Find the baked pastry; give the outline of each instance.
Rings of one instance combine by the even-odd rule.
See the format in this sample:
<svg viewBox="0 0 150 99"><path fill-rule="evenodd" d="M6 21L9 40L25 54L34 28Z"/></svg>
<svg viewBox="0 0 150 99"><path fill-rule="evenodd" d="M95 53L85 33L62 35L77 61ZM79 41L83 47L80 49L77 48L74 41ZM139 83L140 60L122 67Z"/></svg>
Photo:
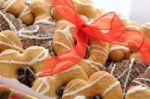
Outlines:
<svg viewBox="0 0 150 99"><path fill-rule="evenodd" d="M103 66L105 63L108 57L109 44L105 42L94 40L96 39L91 39L89 42L89 46L87 48L89 48L89 52L88 49L87 49L87 53L86 57L83 57L86 59L82 59L81 62L78 63L78 65L82 66L82 67L88 75L90 75L95 72L100 70L104 70L105 67ZM61 20L59 21L58 21L56 26L56 30L54 34L52 45L57 55L60 55L65 52L71 49L75 46L75 41L72 35L73 35L74 27L74 25L73 25L69 22L65 20Z"/></svg>
<svg viewBox="0 0 150 99"><path fill-rule="evenodd" d="M114 62L123 61L121 60L127 59L128 59L128 58L130 54L130 49L128 47L124 46L111 44L110 47L109 54L109 58Z"/></svg>
<svg viewBox="0 0 150 99"><path fill-rule="evenodd" d="M5 1L4 0L0 0L0 8L1 10L3 6Z"/></svg>
<svg viewBox="0 0 150 99"><path fill-rule="evenodd" d="M149 99L150 97L150 67L148 68L147 68L145 72L141 74L136 78L134 79L130 85L131 86L126 95L126 99L141 99L141 98L145 99Z"/></svg>
<svg viewBox="0 0 150 99"><path fill-rule="evenodd" d="M23 22L24 24L29 25L33 24L34 20L34 18L33 14L32 14L30 9L29 8L28 4L25 3L24 0L5 0L4 4L2 5L4 6L2 6L5 11L10 13L14 15L16 17L20 18Z"/></svg>
<svg viewBox="0 0 150 99"><path fill-rule="evenodd" d="M143 34L144 32L144 34L148 39L149 41L150 39L150 24L146 23L148 24L145 24L141 25L140 30Z"/></svg>
<svg viewBox="0 0 150 99"><path fill-rule="evenodd" d="M23 51L22 45L20 40L16 33L13 32L8 30L7 30L0 32L0 52L5 50L8 49L13 49L17 50L21 52Z"/></svg>
<svg viewBox="0 0 150 99"><path fill-rule="evenodd" d="M46 95L53 99L57 99L58 96L57 96L59 92L58 93L58 89L62 86L66 84L70 81L74 79L80 78L81 79L87 80L88 78L86 74L83 69L79 66L74 67L72 68L57 74L56 74L52 76L42 77L37 79L34 83L32 87L32 89L36 91L38 93L44 95Z"/></svg>
<svg viewBox="0 0 150 99"><path fill-rule="evenodd" d="M144 61L140 55L139 53L132 53L129 58L130 59L135 58L133 59L138 60L144 62Z"/></svg>
<svg viewBox="0 0 150 99"><path fill-rule="evenodd" d="M30 4L30 7L32 12L35 16L35 21L33 25L26 27L23 28L19 30L19 35L21 38L22 44L24 49L28 48L28 47L36 45L37 46L42 46L50 50L51 50L51 45L49 45L49 43L52 39L55 28L55 22L52 18L51 20L50 13L50 8L49 1L47 0L32 0Z"/></svg>
<svg viewBox="0 0 150 99"><path fill-rule="evenodd" d="M80 99L79 97L83 97L81 98L85 99L87 98L92 99L94 98L90 98L88 98L93 96L93 97L97 95L102 97L102 99L122 99L123 97L122 91L119 81L117 81L117 79L110 74L106 72L102 71L100 71L95 73L88 78L90 79L86 81L82 79L77 79L73 80L69 83L67 85L64 91L64 93L62 97L64 99Z"/></svg>
<svg viewBox="0 0 150 99"><path fill-rule="evenodd" d="M44 62L49 56L48 50L46 50L46 49L42 47L33 46L31 47L30 47L22 52L16 51L18 50L10 49L6 50L0 53L0 75L4 77L12 78L16 78L17 80L18 74L17 76L17 71L21 68L27 67L31 67L36 71L34 72L38 73L42 67Z"/></svg>
<svg viewBox="0 0 150 99"><path fill-rule="evenodd" d="M73 0L74 5L78 13L81 15L87 16L90 20L91 19L102 16L105 12L104 11L104 10L93 7L92 0ZM58 15L58 14L54 8L52 8L51 13L52 16L56 19L64 19L62 17Z"/></svg>
<svg viewBox="0 0 150 99"><path fill-rule="evenodd" d="M32 0L30 4L30 8L35 17L35 23L41 22L41 20L43 24L43 22L48 23L48 20L51 19L51 14L50 16L51 11L51 7L50 0Z"/></svg>

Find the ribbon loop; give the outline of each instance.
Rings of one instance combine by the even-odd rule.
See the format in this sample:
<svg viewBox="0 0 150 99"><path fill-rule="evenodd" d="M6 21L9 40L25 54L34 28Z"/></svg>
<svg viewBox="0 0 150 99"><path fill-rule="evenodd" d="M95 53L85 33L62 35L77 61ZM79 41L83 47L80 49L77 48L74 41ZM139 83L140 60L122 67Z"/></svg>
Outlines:
<svg viewBox="0 0 150 99"><path fill-rule="evenodd" d="M149 62L150 62L150 55L149 57L150 51L150 44L145 36L141 33L137 31L132 30L128 30L125 25L114 12L111 12L99 18L89 25L88 25L82 20L81 19L76 11L74 6L72 0L53 0L53 6L56 10L59 15L60 15L65 19L71 22L76 26L76 30L74 33L74 37L77 42L76 47L71 50L61 55L51 59L48 59L45 64L42 70L42 74L39 76L52 75L61 72L73 66L81 60L84 56L86 52L86 48L88 41L90 38L94 38L98 40L104 41L115 44L126 46L132 49L139 49L139 52L144 60L144 61Z"/></svg>

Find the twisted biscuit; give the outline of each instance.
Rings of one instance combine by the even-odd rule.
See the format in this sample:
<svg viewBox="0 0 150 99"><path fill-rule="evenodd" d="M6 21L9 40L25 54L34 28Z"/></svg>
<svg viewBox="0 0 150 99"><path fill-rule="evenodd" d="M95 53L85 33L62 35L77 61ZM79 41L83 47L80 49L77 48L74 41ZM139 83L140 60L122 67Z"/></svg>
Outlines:
<svg viewBox="0 0 150 99"><path fill-rule="evenodd" d="M34 19L34 17L32 13L31 14L31 10L30 10L28 5L26 4L25 4L24 0L5 0L3 7L4 10L8 12L21 19L23 22L24 23L27 25L31 25L33 23Z"/></svg>
<svg viewBox="0 0 150 99"><path fill-rule="evenodd" d="M0 51L3 51L7 49L14 49L22 52L23 51L21 43L19 37L16 35L17 34L11 31L7 30L6 31L0 32Z"/></svg>
<svg viewBox="0 0 150 99"><path fill-rule="evenodd" d="M144 61L140 55L139 53L133 53L131 54L129 59L135 58L133 59L138 60L144 62Z"/></svg>
<svg viewBox="0 0 150 99"><path fill-rule="evenodd" d="M81 79L87 80L88 78L86 74L80 66L75 66L77 67L74 67L58 74L56 74L52 76L47 77L39 78L35 81L32 87L32 89L39 93L40 94L49 96L52 99L53 99L57 98L57 94L56 93L58 89L59 88L63 85L69 82L74 79L80 78Z"/></svg>
<svg viewBox="0 0 150 99"><path fill-rule="evenodd" d="M82 79L77 79L73 80L69 83L67 85L64 91L63 98L64 99L78 99L78 97L83 97L83 99L84 99L94 96L98 95L102 97L102 99L121 99L123 98L122 91L120 84L115 77L114 77L110 74L106 72L102 71L98 71L100 72L97 72L90 76L89 80L86 81Z"/></svg>
<svg viewBox="0 0 150 99"><path fill-rule="evenodd" d="M77 11L79 14L87 16L89 18L94 18L100 16L104 14L104 11L102 9L98 9L94 7L91 0L73 0L73 2L75 6L75 7L77 10Z"/></svg>
<svg viewBox="0 0 150 99"><path fill-rule="evenodd" d="M4 0L0 0L0 9L2 9L2 5L3 6L5 1Z"/></svg>
<svg viewBox="0 0 150 99"><path fill-rule="evenodd" d="M30 4L30 7L32 12L35 16L35 20L34 24L27 27L22 27L24 28L20 29L18 33L21 38L22 44L23 44L23 48L25 48L25 49L29 47L34 45L39 46L46 47L44 48L50 49L51 46L48 45L49 41L51 41L53 37L53 35L55 28L55 22L52 18L51 20L50 11L50 7L51 9L49 2L49 0L32 0Z"/></svg>
<svg viewBox="0 0 150 99"><path fill-rule="evenodd" d="M150 97L150 66L145 72L141 74L136 78L132 81L131 86L126 95L126 99L149 99Z"/></svg>
<svg viewBox="0 0 150 99"><path fill-rule="evenodd" d="M144 34L150 41L150 24L143 24L145 25L141 25L140 30L143 34L144 32Z"/></svg>
<svg viewBox="0 0 150 99"><path fill-rule="evenodd" d="M82 67L88 75L90 75L95 72L101 70L105 69L104 68L103 65L104 65L108 56L108 47L109 47L108 43L100 41L94 40L96 39L91 39L89 43L90 50L89 52L90 54L88 58L86 59L82 59L81 62L78 63L78 65L82 66ZM53 39L53 43L52 45L57 55L59 55L71 49L75 46L75 41L72 35L73 35L74 27L76 26L73 26L70 22L63 20L61 20L57 22L56 29Z"/></svg>
<svg viewBox="0 0 150 99"><path fill-rule="evenodd" d="M117 61L121 61L128 58L130 54L130 49L127 47L119 45L113 45L111 44L110 46L109 57L112 61L116 62Z"/></svg>
<svg viewBox="0 0 150 99"><path fill-rule="evenodd" d="M98 17L104 14L105 13L102 9L98 9L94 7L91 0L73 0L74 5L77 11L80 15L82 15L86 16L91 19L97 17ZM51 13L51 14L54 18L59 20L62 19L64 19L60 16L59 15L54 8L52 8Z"/></svg>
<svg viewBox="0 0 150 99"><path fill-rule="evenodd" d="M30 47L22 52L22 53L18 51L13 49L9 49L4 51L0 54L0 75L6 77L13 78L17 78L17 71L19 68L28 67L30 66L33 67L36 72L39 72L42 67L44 62L49 56L48 51L42 47L39 47L34 46Z"/></svg>
<svg viewBox="0 0 150 99"><path fill-rule="evenodd" d="M42 21L43 23L43 20L46 24L48 20L51 19L51 14L50 16L51 9L51 5L50 0L32 0L30 4L30 8L35 17L35 22L33 23L38 23Z"/></svg>

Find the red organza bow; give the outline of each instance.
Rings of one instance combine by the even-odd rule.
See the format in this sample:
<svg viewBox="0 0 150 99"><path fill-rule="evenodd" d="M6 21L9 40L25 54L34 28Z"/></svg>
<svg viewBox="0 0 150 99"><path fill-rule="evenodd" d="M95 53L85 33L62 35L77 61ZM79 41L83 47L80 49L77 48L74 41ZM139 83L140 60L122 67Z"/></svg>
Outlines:
<svg viewBox="0 0 150 99"><path fill-rule="evenodd" d="M53 2L52 3L54 8L56 9L57 13L65 19L71 22L76 26L76 30L74 34L74 37L77 42L76 47L71 50L61 55L51 59L48 59L45 64L42 70L42 74L39 76L43 76L52 75L61 72L71 67L80 61L84 56L86 51L86 47L87 43L90 38L94 38L98 40L104 41L115 44L127 46L131 48L134 48L139 49L139 52L144 60L148 62L150 62L150 55L149 57L150 51L150 44L146 38L143 34L137 31L127 29L124 24L115 13L112 12L105 15L99 18L89 25L87 24L82 20L81 19L76 11L74 6L72 0L53 0Z"/></svg>

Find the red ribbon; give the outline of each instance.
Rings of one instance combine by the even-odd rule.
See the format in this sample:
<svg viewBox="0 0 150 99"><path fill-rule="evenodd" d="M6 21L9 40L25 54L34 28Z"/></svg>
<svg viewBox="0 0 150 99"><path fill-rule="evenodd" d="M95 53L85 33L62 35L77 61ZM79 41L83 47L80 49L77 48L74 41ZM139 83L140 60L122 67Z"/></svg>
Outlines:
<svg viewBox="0 0 150 99"><path fill-rule="evenodd" d="M76 11L74 6L72 0L53 0L52 4L55 9L56 9L57 13L65 19L71 22L76 26L76 30L74 34L74 37L77 42L76 47L71 50L61 55L51 59L48 59L45 64L42 70L42 74L39 76L43 76L52 75L61 72L71 67L80 61L84 56L86 52L86 47L87 43L90 38L94 38L98 40L104 41L115 44L126 46L130 48L137 49L139 50L139 52L144 60L144 61L149 62L150 62L150 56L149 58L150 50L150 44L144 35L138 31L132 30L128 30L125 26L125 25L114 12L111 12L99 18L89 25L87 24L82 20L81 19Z"/></svg>

